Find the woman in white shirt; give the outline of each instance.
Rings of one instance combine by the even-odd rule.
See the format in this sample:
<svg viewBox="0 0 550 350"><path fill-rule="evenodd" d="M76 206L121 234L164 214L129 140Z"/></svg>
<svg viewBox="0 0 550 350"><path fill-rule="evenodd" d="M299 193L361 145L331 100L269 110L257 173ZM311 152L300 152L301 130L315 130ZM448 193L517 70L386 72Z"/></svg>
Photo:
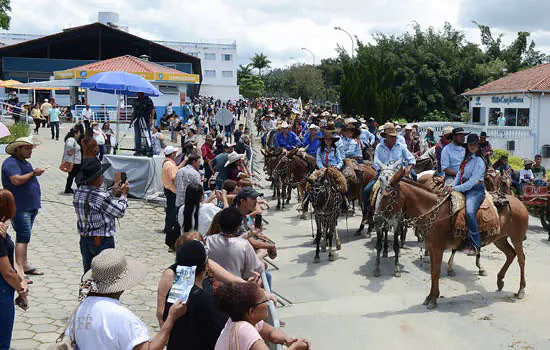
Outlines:
<svg viewBox="0 0 550 350"><path fill-rule="evenodd" d="M103 156L105 153L105 144L106 136L103 131L99 128L99 124L97 122L93 122L92 127L93 125L93 137L94 139L97 143L99 147L99 160L101 161L103 160Z"/></svg>
<svg viewBox="0 0 550 350"><path fill-rule="evenodd" d="M211 195L206 199L204 199L204 192L202 184L191 184L186 188L185 199L185 204L180 207L178 214L178 221L180 225L182 234L187 232L198 231L204 238L213 218L221 209L212 202L216 199L216 192L212 191Z"/></svg>
<svg viewBox="0 0 550 350"><path fill-rule="evenodd" d="M73 181L80 170L82 160L82 156L81 147L76 140L80 137L80 130L74 126L67 134L64 139L65 141L64 152L62 161L71 163L73 166L72 170L68 172L68 176L66 184L64 194L73 194L72 185Z"/></svg>

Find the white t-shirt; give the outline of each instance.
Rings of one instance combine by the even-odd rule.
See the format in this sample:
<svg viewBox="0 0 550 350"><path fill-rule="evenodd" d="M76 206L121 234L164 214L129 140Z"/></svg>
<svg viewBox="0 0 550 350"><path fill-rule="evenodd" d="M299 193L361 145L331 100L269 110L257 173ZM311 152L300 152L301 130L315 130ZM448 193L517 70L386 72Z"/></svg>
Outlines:
<svg viewBox="0 0 550 350"><path fill-rule="evenodd" d="M222 209L211 203L201 203L199 208L198 225L198 231L204 238L214 217ZM184 210L185 206L184 205L180 207L178 214L178 221L182 229L182 234L183 232ZM192 215L192 220L194 220L194 215ZM194 228L194 221L192 226Z"/></svg>
<svg viewBox="0 0 550 350"><path fill-rule="evenodd" d="M520 182L528 182L534 180L534 176L531 169L521 169L519 178Z"/></svg>
<svg viewBox="0 0 550 350"><path fill-rule="evenodd" d="M95 141L96 141L98 145L104 145L105 143L105 138L103 132L100 130L93 129L93 137Z"/></svg>
<svg viewBox="0 0 550 350"><path fill-rule="evenodd" d="M76 330L75 335L76 342L80 350L95 350L99 349L120 350L131 350L136 346L150 340L147 328L143 322L134 314L126 308L120 305L120 301L112 298L95 296L90 296L85 299L78 309L74 325ZM66 334L71 334L72 324Z"/></svg>
<svg viewBox="0 0 550 350"><path fill-rule="evenodd" d="M81 114L83 119L86 120L91 120L93 118L93 114L92 110L84 109Z"/></svg>

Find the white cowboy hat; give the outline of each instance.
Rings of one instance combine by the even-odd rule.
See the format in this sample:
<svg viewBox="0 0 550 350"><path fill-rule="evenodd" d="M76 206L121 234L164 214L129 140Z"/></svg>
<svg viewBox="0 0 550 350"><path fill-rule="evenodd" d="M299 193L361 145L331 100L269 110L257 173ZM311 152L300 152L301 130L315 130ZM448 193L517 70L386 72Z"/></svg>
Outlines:
<svg viewBox="0 0 550 350"><path fill-rule="evenodd" d="M408 124L407 126L406 124L405 130L413 130L413 129L412 125Z"/></svg>
<svg viewBox="0 0 550 350"><path fill-rule="evenodd" d="M289 128L289 126L287 122L285 121L283 121L280 126L282 128Z"/></svg>
<svg viewBox="0 0 550 350"><path fill-rule="evenodd" d="M309 129L315 129L320 130L320 127L315 124L310 124Z"/></svg>
<svg viewBox="0 0 550 350"><path fill-rule="evenodd" d="M81 280L91 282L90 292L101 294L110 294L125 291L138 284L144 279L147 272L145 265L135 260L127 258L118 249L105 249L100 254L93 258L91 264L91 268L83 277Z"/></svg>
<svg viewBox="0 0 550 350"><path fill-rule="evenodd" d="M239 160L244 159L244 154L238 154L238 153L234 151L228 155L228 159L226 163L225 162L225 167L226 167L235 162Z"/></svg>
<svg viewBox="0 0 550 350"><path fill-rule="evenodd" d="M12 142L8 144L5 150L7 154L12 155L14 155L15 152L18 147L28 145L34 146L33 140L32 137L21 137Z"/></svg>

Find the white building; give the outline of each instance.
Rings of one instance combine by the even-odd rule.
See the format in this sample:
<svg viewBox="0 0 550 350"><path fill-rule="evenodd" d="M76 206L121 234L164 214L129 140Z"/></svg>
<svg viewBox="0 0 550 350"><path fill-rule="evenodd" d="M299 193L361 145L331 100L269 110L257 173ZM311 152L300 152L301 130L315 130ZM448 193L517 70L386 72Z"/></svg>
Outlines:
<svg viewBox="0 0 550 350"><path fill-rule="evenodd" d="M232 99L230 100L238 99L239 93L239 88L237 84L237 74L238 64L237 47L236 42L226 43L205 43L187 42L165 41L155 41L158 43L201 59L202 72L203 80L201 85L200 94L206 96L213 96L225 100Z"/></svg>

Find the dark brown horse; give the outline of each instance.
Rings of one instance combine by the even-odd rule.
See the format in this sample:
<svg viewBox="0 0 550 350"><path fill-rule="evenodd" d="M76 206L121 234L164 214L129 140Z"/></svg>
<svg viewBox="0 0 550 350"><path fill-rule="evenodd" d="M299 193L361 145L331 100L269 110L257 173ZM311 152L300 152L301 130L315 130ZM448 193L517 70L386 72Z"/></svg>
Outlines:
<svg viewBox="0 0 550 350"><path fill-rule="evenodd" d="M450 202L441 202L437 194L432 193L420 185L402 179L404 169L400 169L389 182L381 185L382 197L380 203L381 208L391 207L393 213L405 213L421 230L425 238L426 244L430 257L431 279L431 290L424 303L430 309L437 307L437 300L440 294L439 283L443 253L447 249L457 249L462 243L462 238L454 236L451 214ZM528 226L528 212L524 205L516 198L512 196L507 196L510 206L499 209L500 223L500 233L491 236L483 237L483 246L493 243L506 255L506 261L497 276L497 285L499 292L504 287L504 276L517 254L520 271L520 286L516 297L520 299L524 298L526 285L525 276L525 255L523 249L523 242ZM508 242L508 237L512 244Z"/></svg>
<svg viewBox="0 0 550 350"><path fill-rule="evenodd" d="M306 191L306 181L308 176L311 172L315 170L315 158L312 156L304 152L303 153L296 150L296 153L294 150L290 152L289 151L288 156L291 161L290 166L290 170L292 177L292 186L297 187L298 195L298 201L303 202ZM306 218L305 214L307 213L307 207L301 207L302 214L302 218Z"/></svg>

